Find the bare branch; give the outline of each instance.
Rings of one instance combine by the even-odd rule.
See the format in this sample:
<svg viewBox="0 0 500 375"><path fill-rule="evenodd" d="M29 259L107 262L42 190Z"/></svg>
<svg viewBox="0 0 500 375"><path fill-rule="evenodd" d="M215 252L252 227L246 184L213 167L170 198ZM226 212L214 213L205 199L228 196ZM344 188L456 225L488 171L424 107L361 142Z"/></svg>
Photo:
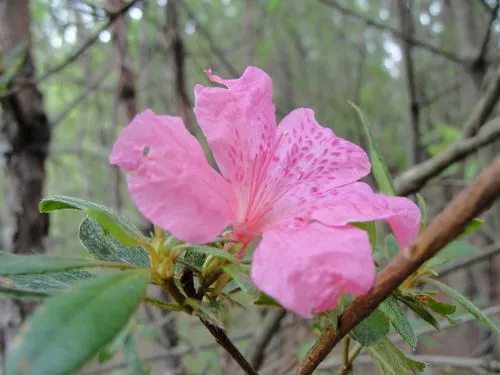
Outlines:
<svg viewBox="0 0 500 375"><path fill-rule="evenodd" d="M473 184L463 190L433 221L414 241L407 249L398 256L377 276L374 286L369 294L356 298L353 303L348 306L339 318L337 329L332 326L326 328L300 364L297 371L297 375L308 375L312 373L342 338L361 322L365 318L407 278L417 270L422 264L433 256L448 243L457 237L469 221L487 209L500 195L500 156L476 178Z"/></svg>
<svg viewBox="0 0 500 375"><path fill-rule="evenodd" d="M58 73L66 68L84 54L86 50L92 46L99 38L100 33L105 30L115 22L121 15L125 13L140 0L131 0L126 6L113 13L109 13L108 21L103 25L75 51L66 57L64 61L50 69L39 78L20 82L14 87L13 87L6 92L0 95L0 99L11 95L20 91L25 87L38 84L44 81L54 74Z"/></svg>
<svg viewBox="0 0 500 375"><path fill-rule="evenodd" d="M279 330L281 322L286 315L286 310L280 309L278 310L270 311L265 318L261 328L256 334L249 345L249 349L246 356L254 368L258 370L263 363L265 350L272 338Z"/></svg>
<svg viewBox="0 0 500 375"><path fill-rule="evenodd" d="M68 116L71 111L81 104L84 99L91 93L99 87L104 81L106 77L110 74L111 70L111 66L103 71L101 75L100 75L83 90L79 94L74 97L64 109L59 112L51 122L52 129L53 128Z"/></svg>
<svg viewBox="0 0 500 375"><path fill-rule="evenodd" d="M452 62L463 65L465 62L455 54L450 52L444 51L439 48L420 40L418 40L412 37L407 37L401 32L387 25L378 22L343 6L334 0L318 0L318 1L335 9L346 15L350 16L364 22L368 26L376 28L381 30L390 32L394 36L410 44L427 50L435 54L443 57Z"/></svg>
<svg viewBox="0 0 500 375"><path fill-rule="evenodd" d="M225 349L247 374L254 375L258 375L257 370L256 372L250 363L249 363L228 337L223 329L212 324L205 320L200 319L205 326L215 339L218 344Z"/></svg>
<svg viewBox="0 0 500 375"><path fill-rule="evenodd" d="M477 263L488 259L500 253L500 244L498 243L489 247L480 253L472 257L462 260L445 265L437 269L439 276L445 276L451 273L470 266Z"/></svg>
<svg viewBox="0 0 500 375"><path fill-rule="evenodd" d="M500 137L500 115L494 118L483 125L493 110L500 97L500 65L494 74L494 76L485 92L476 105L464 127L460 138L449 146L446 150L431 158L408 169L395 179L395 185L398 195L407 195L417 191L431 178L436 176L449 166L454 163L463 159L470 154L474 152L479 148L491 143ZM484 128L476 135L474 135L481 126Z"/></svg>
<svg viewBox="0 0 500 375"><path fill-rule="evenodd" d="M497 0L495 5L493 9L491 9L490 14L490 19L481 45L479 49L478 54L475 60L475 63L480 63L484 62L486 55L488 45L491 38L492 33L493 29L493 24L498 16L498 11L500 7L500 0Z"/></svg>
<svg viewBox="0 0 500 375"><path fill-rule="evenodd" d="M423 107L428 106L448 95L456 91L460 88L461 84L460 80L459 82L456 82L452 85L436 93L432 96L427 98L423 95L424 97L419 100L417 102L420 107Z"/></svg>

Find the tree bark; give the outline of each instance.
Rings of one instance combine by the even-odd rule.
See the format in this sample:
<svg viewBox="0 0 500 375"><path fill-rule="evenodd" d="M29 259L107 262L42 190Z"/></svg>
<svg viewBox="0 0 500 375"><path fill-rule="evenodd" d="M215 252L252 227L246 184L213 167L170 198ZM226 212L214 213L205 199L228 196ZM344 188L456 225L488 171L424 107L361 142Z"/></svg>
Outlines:
<svg viewBox="0 0 500 375"><path fill-rule="evenodd" d="M44 240L48 233L48 216L39 213L38 206L43 194L46 173L45 166L51 133L48 117L44 110L42 95L35 84L24 84L22 90L1 99L2 113L0 126L1 148L4 159L5 187L5 200L7 216L6 246L4 250L17 254L45 253ZM5 57L15 49L24 44L21 65L10 81L7 88L17 87L21 82L33 82L35 77L35 67L31 50L31 41L30 28L31 18L28 0L0 0L0 42L5 64ZM2 361L2 356L26 316L33 311L35 304L13 300L0 300L0 369Z"/></svg>
<svg viewBox="0 0 500 375"><path fill-rule="evenodd" d="M413 166L421 161L420 142L420 110L417 98L417 92L415 75L412 56L412 45L406 40L413 38L414 31L411 7L412 3L406 0L398 0L396 5L398 16L399 24L401 31L405 37L400 43L403 51L403 58L404 74L408 96L408 112L409 122L407 135L408 143L408 157L409 165Z"/></svg>
<svg viewBox="0 0 500 375"><path fill-rule="evenodd" d="M116 88L113 112L113 124L112 129L116 129L120 125L121 121L120 111L123 111L124 117L123 122L131 122L137 112L135 81L135 75L131 66L131 60L128 52L126 12L118 15L115 21L110 28L112 39L112 46L119 76L118 82ZM108 192L108 202L115 210L120 211L122 205L121 198L121 175L118 167L112 167L112 175ZM108 11L112 14L117 12L126 5L122 0L106 0L106 6Z"/></svg>

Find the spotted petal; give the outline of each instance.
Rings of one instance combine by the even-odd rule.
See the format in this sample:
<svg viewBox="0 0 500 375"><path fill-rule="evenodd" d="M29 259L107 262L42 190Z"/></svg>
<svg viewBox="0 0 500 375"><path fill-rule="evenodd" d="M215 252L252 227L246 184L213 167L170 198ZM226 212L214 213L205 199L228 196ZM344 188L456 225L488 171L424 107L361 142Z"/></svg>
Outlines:
<svg viewBox="0 0 500 375"><path fill-rule="evenodd" d="M195 243L203 243L212 240L227 226L234 221L234 213L235 201L234 194L229 184L211 168L199 143L186 129L180 117L157 116L150 109L136 116L130 124L124 129L114 145L110 158L110 163L115 164L127 171L127 183L130 194L140 212L153 223L167 230L179 239Z"/></svg>
<svg viewBox="0 0 500 375"><path fill-rule="evenodd" d="M321 222L327 225L343 225L353 222L363 222L377 220L385 220L389 223L396 238L402 248L406 247L418 233L420 220L420 210L411 200L401 197L388 196L374 193L368 184L358 182L334 190L329 193L329 199L322 208L314 212L312 218Z"/></svg>

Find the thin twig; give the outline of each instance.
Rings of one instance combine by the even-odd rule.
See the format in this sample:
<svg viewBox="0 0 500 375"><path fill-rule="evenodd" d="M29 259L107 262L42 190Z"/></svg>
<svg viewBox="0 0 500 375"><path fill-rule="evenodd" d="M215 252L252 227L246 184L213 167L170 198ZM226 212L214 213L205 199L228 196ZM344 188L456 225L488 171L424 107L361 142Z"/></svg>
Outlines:
<svg viewBox="0 0 500 375"><path fill-rule="evenodd" d="M114 13L108 13L108 21L103 25L89 38L75 51L66 57L63 62L47 70L47 72L37 79L18 82L16 85L0 95L0 99L9 96L18 92L27 86L36 85L44 81L54 74L58 73L66 68L84 54L86 50L96 43L99 38L100 33L105 30L110 26L124 13L125 13L140 0L131 0L129 3Z"/></svg>
<svg viewBox="0 0 500 375"><path fill-rule="evenodd" d="M223 329L214 325L203 319L200 319L203 324L212 335L215 339L218 344L225 349L247 374L252 375L258 375L257 370L256 372L250 363L249 363L228 337Z"/></svg>
<svg viewBox="0 0 500 375"><path fill-rule="evenodd" d="M228 354L232 357L247 374L252 375L259 375L252 366L233 343L222 328L215 325L200 317L202 323L212 335L220 346L225 349ZM181 283L184 291L188 297L199 300L203 299L203 295L199 295L195 288L193 274L190 270L185 270L181 278Z"/></svg>
<svg viewBox="0 0 500 375"><path fill-rule="evenodd" d="M398 195L405 196L416 192L421 188L432 178L439 175L441 172L451 165L466 158L466 157L480 148L492 143L500 137L500 115L488 122L478 134L472 138L460 139L452 143L448 148L437 155L429 159L410 168L394 179L394 184Z"/></svg>
<svg viewBox="0 0 500 375"><path fill-rule="evenodd" d="M308 375L312 373L342 338L361 322L365 318L407 278L415 272L420 266L461 233L468 222L488 208L500 195L500 156L476 178L473 184L463 190L433 221L414 241L409 247L392 261L377 277L371 292L354 300L339 317L337 329L333 326L327 327L299 365L297 375Z"/></svg>
<svg viewBox="0 0 500 375"><path fill-rule="evenodd" d="M485 58L489 41L490 41L493 29L493 25L498 15L498 11L500 7L500 0L497 0L495 5L493 9L491 9L490 18L482 43L479 49L478 54L475 60L475 63L482 63Z"/></svg>
<svg viewBox="0 0 500 375"><path fill-rule="evenodd" d="M320 0L318 1L337 10L344 14L362 21L367 25L381 30L390 32L394 36L412 45L420 47L445 58L457 64L464 64L464 61L455 54L451 52L444 51L439 48L420 40L418 40L412 37L407 37L401 32L391 27L364 16L355 11L342 6L337 1L331 0Z"/></svg>
<svg viewBox="0 0 500 375"><path fill-rule="evenodd" d="M256 334L248 347L249 349L246 356L253 367L257 370L260 368L264 359L264 354L267 346L273 337L279 330L281 322L286 315L286 310L280 309L278 310L270 311L265 318L261 329Z"/></svg>

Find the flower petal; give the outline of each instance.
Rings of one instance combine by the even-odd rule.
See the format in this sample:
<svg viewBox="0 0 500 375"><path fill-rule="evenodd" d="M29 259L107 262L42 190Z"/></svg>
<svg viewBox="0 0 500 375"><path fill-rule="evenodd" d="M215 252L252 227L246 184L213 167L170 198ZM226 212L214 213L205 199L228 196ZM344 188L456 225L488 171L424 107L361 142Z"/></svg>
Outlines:
<svg viewBox="0 0 500 375"><path fill-rule="evenodd" d="M337 304L339 296L344 293L358 295L368 293L375 279L375 268L367 233L354 227L328 227L319 223L313 223L299 230L283 226L265 232L262 240L254 254L251 274L255 285L275 299L285 307L308 319L314 313L318 313L334 308Z"/></svg>
<svg viewBox="0 0 500 375"><path fill-rule="evenodd" d="M322 208L313 213L312 219L317 220L327 225L343 225L353 222L364 222L382 219L387 221L391 227L397 240L402 248L406 247L418 233L420 220L420 210L411 200L401 197L390 196L374 193L369 185L359 182L336 189L331 192L329 202Z"/></svg>
<svg viewBox="0 0 500 375"><path fill-rule="evenodd" d="M261 201L267 201L268 205L272 207L266 219L266 227L268 228L276 223L292 218L303 217L306 221L311 212L321 207L322 202L327 196L327 192L337 187L351 183L365 176L369 173L371 166L367 155L362 148L342 138L336 136L331 129L320 126L315 119L312 109L300 108L293 111L282 120L277 130L279 139L279 143L269 168L267 178L262 185L264 186Z"/></svg>
<svg viewBox="0 0 500 375"><path fill-rule="evenodd" d="M234 194L229 184L208 165L204 152L198 142L186 129L180 117L157 116L150 109L136 116L130 124L124 129L114 145L110 158L110 163L118 165L128 172L127 181L129 192L140 212L153 223L169 231L177 238L194 243L204 243L213 239L234 220Z"/></svg>
<svg viewBox="0 0 500 375"><path fill-rule="evenodd" d="M272 80L265 72L255 67L248 67L239 79L224 80L209 73L209 78L213 81L226 86L228 88L216 87L205 87L201 85L195 85L195 105L194 112L208 142L223 176L231 182L236 188L243 187L249 187L253 169L260 167L260 154L269 150L274 141L276 127L275 116L275 106L272 102Z"/></svg>

